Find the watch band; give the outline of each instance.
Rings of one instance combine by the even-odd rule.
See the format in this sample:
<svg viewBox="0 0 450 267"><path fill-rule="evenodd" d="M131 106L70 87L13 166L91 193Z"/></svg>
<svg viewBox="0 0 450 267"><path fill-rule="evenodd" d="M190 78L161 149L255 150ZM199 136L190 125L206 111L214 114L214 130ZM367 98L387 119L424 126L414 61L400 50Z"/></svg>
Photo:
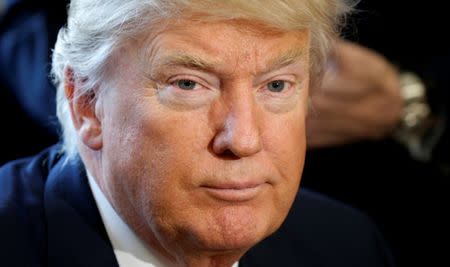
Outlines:
<svg viewBox="0 0 450 267"><path fill-rule="evenodd" d="M436 120L433 116L429 105L427 101L426 89L425 84L419 76L411 72L404 72L400 74L401 94L403 98L404 104L400 120L393 134L395 140L406 146L406 147L413 158L422 161L427 161L431 159L432 150L437 141L439 135L440 137L438 124Z"/></svg>

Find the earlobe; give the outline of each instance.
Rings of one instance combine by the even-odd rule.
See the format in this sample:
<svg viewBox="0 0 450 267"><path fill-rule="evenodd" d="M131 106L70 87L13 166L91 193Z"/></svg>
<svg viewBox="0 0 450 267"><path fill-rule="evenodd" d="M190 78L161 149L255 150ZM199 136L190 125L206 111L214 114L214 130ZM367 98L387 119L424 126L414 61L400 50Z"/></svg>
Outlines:
<svg viewBox="0 0 450 267"><path fill-rule="evenodd" d="M95 122L92 120L83 119L83 124L82 122L80 129L79 127L78 133L83 143L84 144L90 148L94 150L98 150L102 148L102 133L101 128L99 123Z"/></svg>
<svg viewBox="0 0 450 267"><path fill-rule="evenodd" d="M67 67L65 71L65 78L64 85L65 95L68 101L73 125L83 144L94 150L98 150L102 148L102 132L101 121L95 110L96 103L98 100L95 95L95 92L91 91L86 92L82 92L79 85L83 82L77 81L72 68Z"/></svg>

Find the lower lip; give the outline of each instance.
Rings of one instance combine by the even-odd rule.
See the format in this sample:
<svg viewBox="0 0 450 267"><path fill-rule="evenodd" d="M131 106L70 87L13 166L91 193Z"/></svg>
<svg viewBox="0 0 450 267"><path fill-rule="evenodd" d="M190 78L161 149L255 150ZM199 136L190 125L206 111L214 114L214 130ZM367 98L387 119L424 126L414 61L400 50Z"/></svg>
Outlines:
<svg viewBox="0 0 450 267"><path fill-rule="evenodd" d="M220 200L232 202L241 202L248 201L256 197L262 190L263 185L258 185L258 186L246 188L238 189L219 188L209 187L203 187L207 192L209 194L213 197Z"/></svg>

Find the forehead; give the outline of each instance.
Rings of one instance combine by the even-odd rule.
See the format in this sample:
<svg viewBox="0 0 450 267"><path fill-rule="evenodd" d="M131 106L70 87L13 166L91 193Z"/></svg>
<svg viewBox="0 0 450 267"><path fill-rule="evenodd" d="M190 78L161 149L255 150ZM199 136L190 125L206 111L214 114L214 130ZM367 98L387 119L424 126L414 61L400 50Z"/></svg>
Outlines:
<svg viewBox="0 0 450 267"><path fill-rule="evenodd" d="M144 52L142 58L149 64L164 64L174 58L178 60L188 59L192 61L198 59L203 63L220 67L233 66L237 68L247 62L257 63L257 68L262 68L271 61L291 58L309 60L309 30L284 31L273 28L263 24L246 20L233 20L206 22L187 20L170 21L152 34L148 33L139 50Z"/></svg>

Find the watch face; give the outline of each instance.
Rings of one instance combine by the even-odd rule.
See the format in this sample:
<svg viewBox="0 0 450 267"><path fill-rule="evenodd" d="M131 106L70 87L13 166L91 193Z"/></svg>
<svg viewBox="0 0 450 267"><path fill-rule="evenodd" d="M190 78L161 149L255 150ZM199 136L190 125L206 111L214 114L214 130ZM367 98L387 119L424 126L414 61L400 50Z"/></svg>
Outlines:
<svg viewBox="0 0 450 267"><path fill-rule="evenodd" d="M401 89L401 93L403 98L406 103L411 101L420 102L426 102L426 90L424 82L415 74L410 72L405 72L407 73L401 73L399 78L400 80Z"/></svg>

